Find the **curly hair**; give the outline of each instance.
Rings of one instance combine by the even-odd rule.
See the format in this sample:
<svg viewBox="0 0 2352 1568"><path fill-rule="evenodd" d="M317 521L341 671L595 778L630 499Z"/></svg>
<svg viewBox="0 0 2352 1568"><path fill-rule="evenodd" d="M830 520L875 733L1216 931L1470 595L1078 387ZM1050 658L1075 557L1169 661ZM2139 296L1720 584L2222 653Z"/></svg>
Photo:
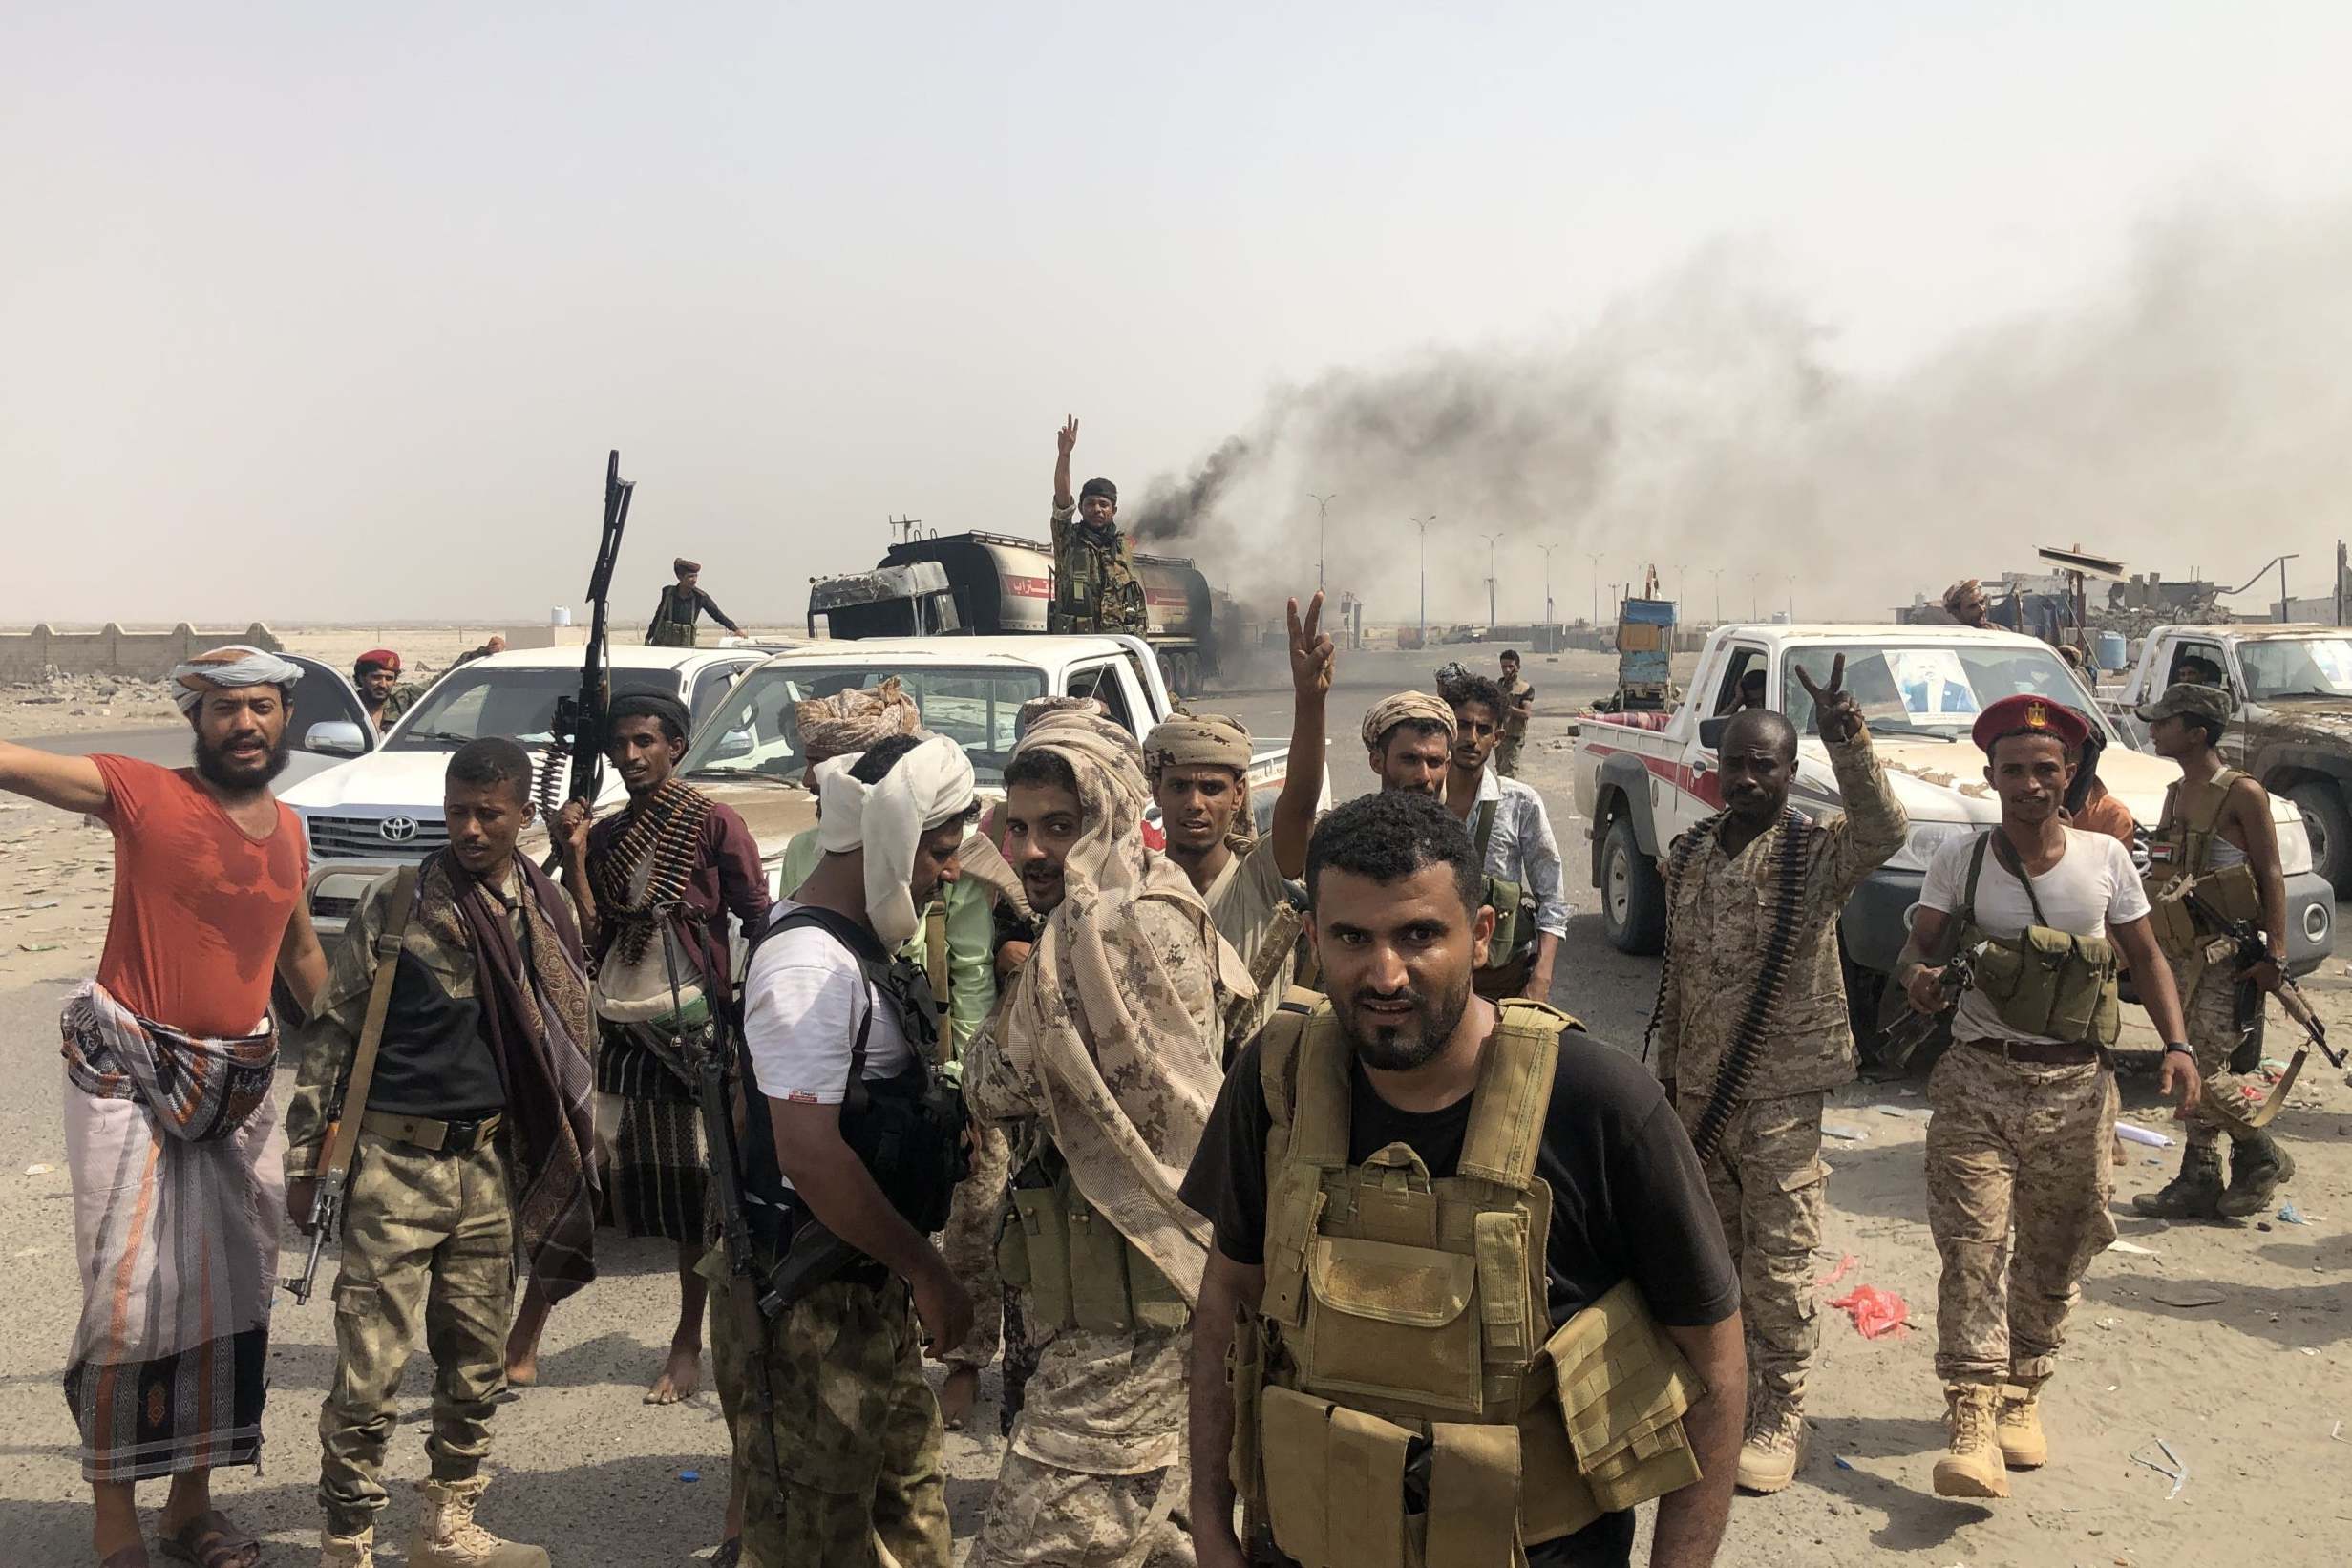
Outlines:
<svg viewBox="0 0 2352 1568"><path fill-rule="evenodd" d="M1308 845L1305 879L1311 901L1322 871L1328 867L1386 884L1399 881L1435 864L1450 868L1466 911L1473 915L1483 902L1484 879L1480 859L1466 828L1434 797L1402 791L1382 791L1357 798L1327 813L1315 827Z"/></svg>

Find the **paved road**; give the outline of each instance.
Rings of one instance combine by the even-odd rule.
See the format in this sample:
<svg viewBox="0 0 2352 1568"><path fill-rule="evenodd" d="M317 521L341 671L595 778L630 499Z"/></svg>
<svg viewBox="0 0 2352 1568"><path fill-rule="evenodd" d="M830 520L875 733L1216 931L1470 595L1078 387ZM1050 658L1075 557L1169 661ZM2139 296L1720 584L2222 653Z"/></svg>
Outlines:
<svg viewBox="0 0 2352 1568"><path fill-rule="evenodd" d="M163 766L180 767L189 761L190 737L186 728L179 726L153 726L144 728L25 738L18 742L31 748L67 755L119 754Z"/></svg>

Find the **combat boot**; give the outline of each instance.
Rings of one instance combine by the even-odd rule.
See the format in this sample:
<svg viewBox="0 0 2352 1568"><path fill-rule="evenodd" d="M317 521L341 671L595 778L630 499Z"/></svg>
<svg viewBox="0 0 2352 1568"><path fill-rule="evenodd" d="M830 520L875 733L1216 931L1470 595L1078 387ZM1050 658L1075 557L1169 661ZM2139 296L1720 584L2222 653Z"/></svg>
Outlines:
<svg viewBox="0 0 2352 1568"><path fill-rule="evenodd" d="M549 1568L550 1557L543 1548L503 1541L474 1521L474 1510L488 1481L478 1476L456 1482L420 1482L426 1512L409 1541L408 1568Z"/></svg>
<svg viewBox="0 0 2352 1568"><path fill-rule="evenodd" d="M2215 1205L2220 1216L2235 1218L2250 1218L2265 1211L2275 1194L2294 1176L2295 1163L2267 1132L2257 1132L2233 1144L2230 1182Z"/></svg>
<svg viewBox="0 0 2352 1568"><path fill-rule="evenodd" d="M1987 1383L1957 1383L1946 1386L1949 1451L1934 1464L1933 1492L1942 1496L2005 1498L2009 1494L2004 1462L1996 1438L1998 1388Z"/></svg>
<svg viewBox="0 0 2352 1568"><path fill-rule="evenodd" d="M2042 1467L2048 1461L2048 1445L2041 1422L2038 1405L2039 1392L2046 1378L2014 1378L2000 1390L1996 1438L2002 1457L2008 1470L2028 1470Z"/></svg>
<svg viewBox="0 0 2352 1568"><path fill-rule="evenodd" d="M2157 1192L2135 1195L2133 1209L2142 1216L2171 1219L2211 1219L2218 1217L2217 1203L2224 1194L2219 1146L2214 1141L2189 1145L2178 1175Z"/></svg>
<svg viewBox="0 0 2352 1568"><path fill-rule="evenodd" d="M1803 1456L1807 1430L1797 1402L1766 1394L1749 1412L1748 1434L1738 1456L1737 1486L1748 1492L1770 1495L1791 1485Z"/></svg>
<svg viewBox="0 0 2352 1568"><path fill-rule="evenodd" d="M337 1536L331 1529L322 1530L319 1568L375 1568L372 1551L373 1532L371 1527L351 1536Z"/></svg>

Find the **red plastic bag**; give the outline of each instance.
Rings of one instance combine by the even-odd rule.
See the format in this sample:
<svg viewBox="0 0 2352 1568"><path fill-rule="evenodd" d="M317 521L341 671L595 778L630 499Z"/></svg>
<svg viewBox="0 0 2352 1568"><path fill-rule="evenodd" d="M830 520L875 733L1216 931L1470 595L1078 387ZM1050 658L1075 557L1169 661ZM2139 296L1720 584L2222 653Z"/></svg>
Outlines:
<svg viewBox="0 0 2352 1568"><path fill-rule="evenodd" d="M1857 1286L1846 1296L1830 1302L1831 1306L1847 1311L1859 1333L1866 1339L1906 1335L1908 1330L1908 1305L1899 1294L1864 1284Z"/></svg>
<svg viewBox="0 0 2352 1568"><path fill-rule="evenodd" d="M1845 1253L1835 1267L1816 1280L1816 1288L1825 1288L1841 1279L1859 1263L1858 1256Z"/></svg>

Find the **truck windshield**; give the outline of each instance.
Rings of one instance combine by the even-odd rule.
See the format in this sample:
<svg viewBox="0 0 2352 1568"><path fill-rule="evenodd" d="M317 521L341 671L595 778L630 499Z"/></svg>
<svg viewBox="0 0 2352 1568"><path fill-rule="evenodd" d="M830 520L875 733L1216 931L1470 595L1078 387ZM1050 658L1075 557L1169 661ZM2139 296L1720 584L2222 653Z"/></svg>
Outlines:
<svg viewBox="0 0 2352 1568"><path fill-rule="evenodd" d="M1875 732L1964 736L1983 709L2008 695L2039 695L2071 708L2113 738L2094 701L2053 649L2040 645L1891 643L1798 646L1785 653L1782 674L1786 714L1802 734L1811 734L1814 705L1794 672L1800 665L1818 685L1826 685L1837 655L1845 655L1845 689L1853 693Z"/></svg>
<svg viewBox="0 0 2352 1568"><path fill-rule="evenodd" d="M2331 637L2246 639L2238 644L2237 652L2250 700L2278 700L2299 697L2352 698L2352 639Z"/></svg>
<svg viewBox="0 0 2352 1568"><path fill-rule="evenodd" d="M925 730L953 738L970 757L979 785L999 785L1013 746L1021 705L1046 694L1043 672L1028 668L921 666L896 669L870 664L797 664L756 669L745 678L698 731L680 767L689 775L755 774L798 781L806 767L793 705L845 690L873 689L894 674L916 703Z"/></svg>
<svg viewBox="0 0 2352 1568"><path fill-rule="evenodd" d="M579 693L582 679L578 669L465 667L444 676L402 720L384 744L389 751L452 750L480 736L500 736L530 746L549 742L559 703ZM680 696L679 673L667 668L613 668L610 673L613 695L650 691Z"/></svg>

